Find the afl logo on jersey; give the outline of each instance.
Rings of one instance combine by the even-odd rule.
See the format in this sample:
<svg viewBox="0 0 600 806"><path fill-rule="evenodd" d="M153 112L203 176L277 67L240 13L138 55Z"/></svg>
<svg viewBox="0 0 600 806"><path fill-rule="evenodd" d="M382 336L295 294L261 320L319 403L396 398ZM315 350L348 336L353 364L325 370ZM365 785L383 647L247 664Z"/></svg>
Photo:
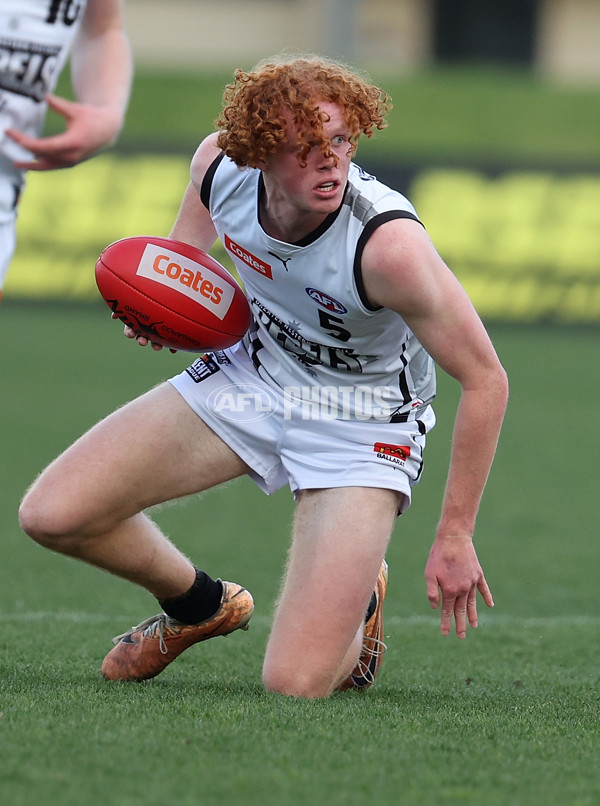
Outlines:
<svg viewBox="0 0 600 806"><path fill-rule="evenodd" d="M309 297L328 310L337 313L344 314L348 312L346 307L341 303L323 292L311 287L305 288L305 290Z"/></svg>

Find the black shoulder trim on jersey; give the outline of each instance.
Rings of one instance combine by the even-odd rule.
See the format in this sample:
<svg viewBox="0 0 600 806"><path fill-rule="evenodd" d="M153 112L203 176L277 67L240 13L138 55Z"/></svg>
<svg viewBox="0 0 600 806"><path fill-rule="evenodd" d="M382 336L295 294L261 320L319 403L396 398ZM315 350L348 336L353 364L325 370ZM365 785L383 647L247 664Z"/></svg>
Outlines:
<svg viewBox="0 0 600 806"><path fill-rule="evenodd" d="M261 198L264 192L264 182L263 175L262 171L259 171L258 179L257 184L256 205L257 217L259 225L262 227L261 214Z"/></svg>
<svg viewBox="0 0 600 806"><path fill-rule="evenodd" d="M358 293L363 304L368 310L375 311L380 310L384 306L373 305L368 298L364 286L362 274L362 255L367 242L375 230L383 224L389 221L397 219L410 219L422 224L414 214L408 211L398 210L393 210L378 214L369 220L360 236L357 244L353 268L355 281Z"/></svg>
<svg viewBox="0 0 600 806"><path fill-rule="evenodd" d="M208 211L210 208L210 196L214 175L220 163L224 156L221 152L213 161L207 170L202 182L200 196L202 202Z"/></svg>

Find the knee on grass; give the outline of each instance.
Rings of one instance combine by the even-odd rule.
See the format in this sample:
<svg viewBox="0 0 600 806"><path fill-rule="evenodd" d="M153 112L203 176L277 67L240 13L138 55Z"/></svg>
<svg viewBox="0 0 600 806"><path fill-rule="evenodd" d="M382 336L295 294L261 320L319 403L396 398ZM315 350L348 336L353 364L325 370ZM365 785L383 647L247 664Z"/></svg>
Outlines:
<svg viewBox="0 0 600 806"><path fill-rule="evenodd" d="M327 697L331 692L333 684L329 677L325 678L322 674L314 674L300 669L292 671L274 668L264 665L262 678L265 691L273 692L292 697L308 699L315 699Z"/></svg>

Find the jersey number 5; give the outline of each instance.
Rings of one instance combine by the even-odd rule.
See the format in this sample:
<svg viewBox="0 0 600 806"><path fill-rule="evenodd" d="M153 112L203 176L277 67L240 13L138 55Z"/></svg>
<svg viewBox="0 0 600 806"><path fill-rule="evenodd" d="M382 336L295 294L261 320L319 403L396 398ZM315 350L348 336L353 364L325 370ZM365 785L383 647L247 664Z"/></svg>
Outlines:
<svg viewBox="0 0 600 806"><path fill-rule="evenodd" d="M327 332L327 334L343 342L347 342L351 338L351 333L345 328L341 327L339 323L343 324L344 320L327 313L321 309L318 310L320 326Z"/></svg>

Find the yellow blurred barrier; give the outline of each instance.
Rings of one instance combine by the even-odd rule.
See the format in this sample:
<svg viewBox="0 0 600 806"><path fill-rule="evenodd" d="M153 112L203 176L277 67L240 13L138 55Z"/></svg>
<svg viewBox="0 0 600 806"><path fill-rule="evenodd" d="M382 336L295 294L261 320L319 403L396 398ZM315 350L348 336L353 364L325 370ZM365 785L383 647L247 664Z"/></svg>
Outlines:
<svg viewBox="0 0 600 806"><path fill-rule="evenodd" d="M6 283L4 296L71 299L98 299L94 276L94 266L97 257L106 245L123 237L145 234L166 235L174 222L183 194L189 180L189 160L182 156L105 154L72 169L44 174L30 173L19 214L17 250Z"/></svg>
<svg viewBox="0 0 600 806"><path fill-rule="evenodd" d="M438 250L456 273L483 317L498 320L600 323L600 175L563 175L546 172L511 171L494 178L474 170L454 169L423 171L414 179L410 195Z"/></svg>
<svg viewBox="0 0 600 806"><path fill-rule="evenodd" d="M592 174L565 175L549 172L509 171L496 176L470 169L434 169L417 172L408 193L436 246L466 288L480 314L487 320L600 323L600 176ZM189 177L189 156L149 154L129 155L109 153L68 171L29 175L19 220L17 252L6 283L5 296L72 299L97 299L93 270L96 257L108 243L128 235L169 233ZM227 262L224 251L216 251L217 258Z"/></svg>

